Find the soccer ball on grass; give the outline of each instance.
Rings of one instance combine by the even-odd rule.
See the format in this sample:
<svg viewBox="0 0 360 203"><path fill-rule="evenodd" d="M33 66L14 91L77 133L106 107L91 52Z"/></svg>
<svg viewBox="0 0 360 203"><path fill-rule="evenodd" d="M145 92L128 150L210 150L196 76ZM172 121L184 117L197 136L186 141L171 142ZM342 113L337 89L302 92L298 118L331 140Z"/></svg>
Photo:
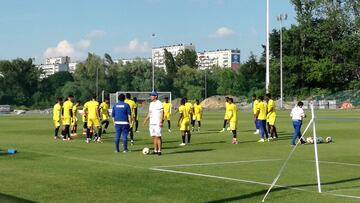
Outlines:
<svg viewBox="0 0 360 203"><path fill-rule="evenodd" d="M150 153L150 149L146 147L144 148L143 148L142 152L145 156L146 155Z"/></svg>
<svg viewBox="0 0 360 203"><path fill-rule="evenodd" d="M327 142L325 143L332 143L333 142L332 137L326 137L325 141Z"/></svg>
<svg viewBox="0 0 360 203"><path fill-rule="evenodd" d="M307 143L312 144L314 143L314 141L312 137L308 137L306 140Z"/></svg>
<svg viewBox="0 0 360 203"><path fill-rule="evenodd" d="M325 140L321 137L317 137L317 144L323 143L324 141Z"/></svg>

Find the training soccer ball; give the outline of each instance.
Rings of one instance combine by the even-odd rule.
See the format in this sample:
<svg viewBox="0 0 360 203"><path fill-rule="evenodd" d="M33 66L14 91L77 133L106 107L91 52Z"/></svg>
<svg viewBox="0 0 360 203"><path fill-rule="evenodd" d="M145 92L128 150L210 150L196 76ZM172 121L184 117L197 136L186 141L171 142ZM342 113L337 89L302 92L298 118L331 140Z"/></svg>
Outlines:
<svg viewBox="0 0 360 203"><path fill-rule="evenodd" d="M333 137L326 137L325 141L327 142L325 143L331 143L333 141L332 138Z"/></svg>
<svg viewBox="0 0 360 203"><path fill-rule="evenodd" d="M324 142L323 138L321 137L317 137L317 143L319 144Z"/></svg>
<svg viewBox="0 0 360 203"><path fill-rule="evenodd" d="M312 137L308 137L306 140L307 143L312 144L314 143L314 141Z"/></svg>
<svg viewBox="0 0 360 203"><path fill-rule="evenodd" d="M143 148L142 152L145 156L146 155L150 153L150 149L146 147L144 148Z"/></svg>

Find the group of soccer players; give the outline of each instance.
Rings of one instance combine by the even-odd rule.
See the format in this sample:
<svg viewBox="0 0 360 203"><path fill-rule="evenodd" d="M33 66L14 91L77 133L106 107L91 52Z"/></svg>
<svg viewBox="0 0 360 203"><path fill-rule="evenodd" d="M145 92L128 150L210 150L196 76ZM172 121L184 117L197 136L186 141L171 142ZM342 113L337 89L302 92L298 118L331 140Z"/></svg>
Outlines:
<svg viewBox="0 0 360 203"><path fill-rule="evenodd" d="M265 98L262 96L256 97L255 93L252 97L253 103L252 102L253 107L254 121L256 129L257 130L253 133L256 134L261 134L261 139L257 142L271 141L269 140L278 138L277 130L275 126L276 118L275 104L270 93L266 93Z"/></svg>
<svg viewBox="0 0 360 203"><path fill-rule="evenodd" d="M83 126L83 134L86 135L86 143L90 143L91 139L95 142L102 142L101 135L105 134L110 122L109 105L109 100L107 97L101 104L96 100L96 96L92 96L89 101L85 102L83 106L82 116ZM54 139L59 139L58 133L62 124L61 136L64 141L70 141L72 136L77 136L78 110L81 103L79 100L74 104L73 99L73 95L69 95L64 103L61 98L58 98L56 103L53 108L53 118L55 129ZM200 131L202 115L203 114L202 107L198 98L194 104L193 104L186 99L188 98L182 98L178 111L180 114L177 125L180 129L182 140L180 146L185 146L186 144L190 144L191 138L191 131L195 131L195 125L198 124L197 131ZM137 98L131 99L131 95L127 92L125 102L129 105L131 112L131 122L129 132L130 141L133 146L134 142L134 132L133 128L135 128L135 132L139 132L138 127L139 119ZM163 120L168 122L168 132L171 132L171 121L172 105L167 96L162 103L164 110L164 116ZM231 121L236 123L236 112L232 117Z"/></svg>
<svg viewBox="0 0 360 203"><path fill-rule="evenodd" d="M99 105L99 102L96 101L96 96L92 96L89 101L85 102L83 106L82 120L84 124L83 127L83 132L86 136L86 142L89 143L94 136L94 142L101 142L101 135L105 132L109 125L109 99L107 99ZM58 136L61 124L63 126L61 134L63 141L70 141L72 137L77 136L78 110L81 103L80 101L73 103L73 95L69 95L64 103L62 98L58 98L56 103L53 108L53 119L55 130L54 138L57 139L60 137ZM71 129L71 135L70 132L70 127Z"/></svg>

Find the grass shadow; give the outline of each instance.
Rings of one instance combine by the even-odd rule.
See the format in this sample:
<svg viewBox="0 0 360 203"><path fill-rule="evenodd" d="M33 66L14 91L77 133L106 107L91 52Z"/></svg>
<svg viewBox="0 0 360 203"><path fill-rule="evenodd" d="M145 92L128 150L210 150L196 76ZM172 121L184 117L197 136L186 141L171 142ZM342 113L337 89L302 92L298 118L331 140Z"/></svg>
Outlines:
<svg viewBox="0 0 360 203"><path fill-rule="evenodd" d="M191 153L202 152L207 152L216 150L214 149L199 149L189 150L185 150L185 149L184 147L184 151L179 151L167 153L165 154L182 154Z"/></svg>
<svg viewBox="0 0 360 203"><path fill-rule="evenodd" d="M28 200L13 196L1 193L0 194L0 202L18 203L36 203L33 201Z"/></svg>
<svg viewBox="0 0 360 203"><path fill-rule="evenodd" d="M237 196L221 199L211 201L207 201L207 203L216 203L225 202L238 201L259 196L259 198L263 197L266 194L267 190L261 190L259 191L247 194ZM314 183L310 184L302 184L292 185L285 187L274 188L273 187L272 192L276 192L286 190L290 188L296 188L312 186L317 186L317 183ZM341 180L333 181L320 184L322 185L332 185L336 184L349 182L358 181L360 180L360 177L356 177L358 178L353 178ZM260 198L259 201L261 201Z"/></svg>

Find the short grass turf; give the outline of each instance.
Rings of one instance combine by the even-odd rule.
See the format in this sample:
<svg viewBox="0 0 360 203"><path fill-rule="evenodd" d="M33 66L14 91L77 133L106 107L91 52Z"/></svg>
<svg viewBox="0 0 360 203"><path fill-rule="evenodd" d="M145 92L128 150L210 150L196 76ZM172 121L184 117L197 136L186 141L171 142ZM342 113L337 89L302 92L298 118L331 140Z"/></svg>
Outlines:
<svg viewBox="0 0 360 203"><path fill-rule="evenodd" d="M80 136L69 142L53 139L53 127L50 115L0 116L0 153L0 202L175 202L260 202L290 151L291 151L290 140L293 131L288 111L279 111L276 125L280 138L276 141L257 143L259 136L253 134L254 126L251 113L240 111L238 118L238 136L240 141L238 145L231 145L231 136L229 132L219 133L223 122L223 112L205 112L201 132L193 132L191 145L183 147L178 146L181 140L176 123L179 114L172 115L172 133L168 133L166 123L163 132L163 156L143 155L140 151L145 147L153 147L146 127L140 126L140 133L135 133L136 144L130 147L131 152L126 154L121 153L115 154L113 141L114 135L113 124L109 128L108 133L103 136L104 143L85 143L84 137ZM317 193L313 145L302 145L297 148L277 184L285 187L275 187L265 202L359 202L360 190L360 150L360 122L359 111L316 111L317 120L316 124L318 137L332 136L334 144L322 144L318 146L319 151L321 178L323 194ZM7 148L15 148L19 152L14 155L5 155ZM304 121L303 130L310 119L309 117ZM348 196L341 197L334 194ZM310 136L310 131L306 136Z"/></svg>

